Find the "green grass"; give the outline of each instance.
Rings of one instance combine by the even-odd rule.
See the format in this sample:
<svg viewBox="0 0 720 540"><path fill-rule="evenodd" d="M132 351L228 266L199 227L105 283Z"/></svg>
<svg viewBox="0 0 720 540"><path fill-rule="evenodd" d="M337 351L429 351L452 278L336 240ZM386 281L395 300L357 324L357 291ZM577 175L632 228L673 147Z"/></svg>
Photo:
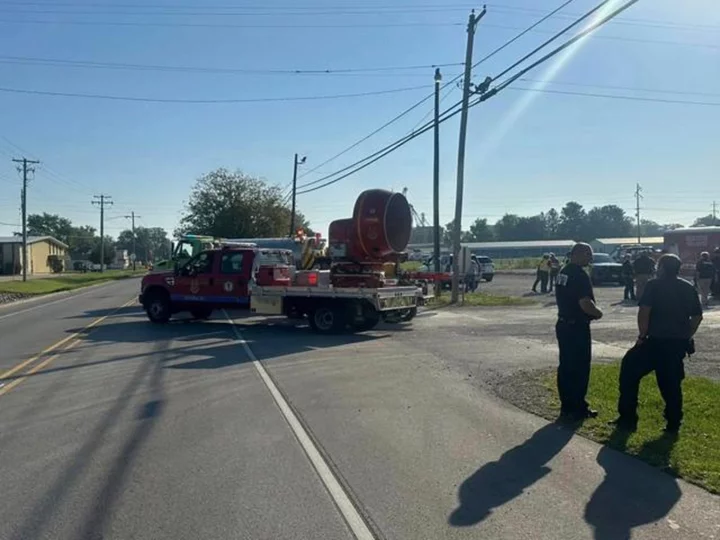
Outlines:
<svg viewBox="0 0 720 540"><path fill-rule="evenodd" d="M465 295L464 306L478 307L517 306L530 305L535 303L533 300L525 298L509 296L495 295L484 293L470 293ZM428 307L445 307L450 305L450 292L445 292L438 298L430 299Z"/></svg>
<svg viewBox="0 0 720 540"><path fill-rule="evenodd" d="M93 273L66 275L55 277L28 279L28 281L24 282L20 280L4 281L0 281L0 293L16 293L37 295L63 291L67 291L109 281L117 280L142 275L147 271L137 271L109 270L102 273Z"/></svg>
<svg viewBox="0 0 720 540"><path fill-rule="evenodd" d="M646 462L701 486L714 493L720 494L720 410L720 383L698 377L689 377L683 382L684 400L684 423L677 441L663 435L664 419L662 414L664 403L659 393L654 376L650 375L642 381L638 413L640 417L638 430L627 438L615 433L608 423L616 417L620 364L602 365L593 365L587 401L600 412L598 418L586 421L577 431L589 438L635 456ZM542 371L538 376L539 381L548 391L538 395L545 395L547 401L531 407L544 416L555 417L559 411L554 374Z"/></svg>
<svg viewBox="0 0 720 540"><path fill-rule="evenodd" d="M421 261L407 261L405 262L400 264L401 269L404 271L408 271L410 272L419 270L419 268L425 264Z"/></svg>

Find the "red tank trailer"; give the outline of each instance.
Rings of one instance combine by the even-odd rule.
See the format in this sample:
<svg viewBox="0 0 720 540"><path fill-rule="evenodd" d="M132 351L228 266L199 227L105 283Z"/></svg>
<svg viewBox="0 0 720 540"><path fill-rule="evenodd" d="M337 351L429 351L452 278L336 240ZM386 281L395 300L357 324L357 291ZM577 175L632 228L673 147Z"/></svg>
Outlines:
<svg viewBox="0 0 720 540"><path fill-rule="evenodd" d="M333 262L332 269L333 283L337 286L357 286L378 287L383 286L383 264L387 262L395 262L408 245L412 229L412 216L410 207L403 194L379 189L363 191L356 201L352 218L333 221L329 228L328 241Z"/></svg>

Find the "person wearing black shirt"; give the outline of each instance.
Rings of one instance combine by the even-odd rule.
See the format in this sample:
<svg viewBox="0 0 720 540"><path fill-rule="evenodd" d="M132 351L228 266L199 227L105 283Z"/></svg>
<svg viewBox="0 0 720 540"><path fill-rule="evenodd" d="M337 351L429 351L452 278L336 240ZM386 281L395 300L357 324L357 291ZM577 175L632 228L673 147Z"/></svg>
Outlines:
<svg viewBox="0 0 720 540"><path fill-rule="evenodd" d="M630 259L630 255L626 253L622 266L622 276L625 288L624 289L624 300L636 300L636 297L634 287L634 272L632 263Z"/></svg>
<svg viewBox="0 0 720 540"><path fill-rule="evenodd" d="M703 252L696 264L696 273L695 277L698 289L704 306L708 307L709 301L709 297L712 283L715 276L715 268L713 264L710 260L710 256L708 252Z"/></svg>
<svg viewBox="0 0 720 540"><path fill-rule="evenodd" d="M561 417L574 421L597 416L597 412L591 409L586 400L589 381L591 360L591 344L590 321L600 319L602 314L595 304L593 289L590 279L584 268L591 262L593 254L592 249L587 243L577 243L570 253L570 262L561 269L557 279L556 290L556 298L558 309L558 320L556 326L556 332L559 348L559 364L557 374L557 383L561 404Z"/></svg>
<svg viewBox="0 0 720 540"><path fill-rule="evenodd" d="M665 403L666 432L677 433L682 421L682 381L684 377L684 357L694 351L694 336L702 320L702 308L696 291L690 283L678 277L682 263L678 256L667 254L660 258L658 266L658 277L649 282L641 299L638 315L639 338L636 344L622 360L620 378L620 397L618 405L619 418L615 422L619 427L634 430L637 424L637 406L639 385L644 376L655 370L658 387Z"/></svg>
<svg viewBox="0 0 720 540"><path fill-rule="evenodd" d="M653 260L646 251L643 251L633 263L633 268L635 277L636 289L636 296L638 299L642 297L646 284L652 277L655 271L655 264Z"/></svg>

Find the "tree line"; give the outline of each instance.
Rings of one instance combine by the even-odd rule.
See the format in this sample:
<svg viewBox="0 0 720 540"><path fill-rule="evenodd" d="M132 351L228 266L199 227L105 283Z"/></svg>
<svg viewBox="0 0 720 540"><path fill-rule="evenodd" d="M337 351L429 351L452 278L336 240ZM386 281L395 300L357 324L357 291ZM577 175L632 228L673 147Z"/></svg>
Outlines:
<svg viewBox="0 0 720 540"><path fill-rule="evenodd" d="M599 238L612 238L631 237L637 235L637 226L634 220L621 208L615 205L596 206L587 211L579 202L571 201L563 206L559 212L554 208L533 216L523 216L508 213L491 225L486 218L477 218L462 235L462 242L521 241L561 239L566 240L589 241ZM661 224L647 219L641 219L640 233L643 237L662 236L666 231L684 227L676 223ZM714 219L712 215L697 218L692 226L705 226L720 225L720 219ZM451 245L451 235L453 228L453 221L444 226L443 241L446 246Z"/></svg>
<svg viewBox="0 0 720 540"><path fill-rule="evenodd" d="M206 235L223 238L241 238L284 237L288 235L291 221L291 212L288 199L281 188L269 184L266 180L247 175L240 171L233 172L221 168L205 174L196 180L184 209L179 226L174 232L176 236L187 234ZM95 227L87 225L75 225L69 218L43 212L29 215L27 220L28 236L51 236L68 245L71 260L88 260L95 264L100 264L100 237ZM166 231L159 227L135 227L135 253L139 261L155 261L169 258L171 254L171 244ZM106 235L104 263L109 265L114 259L114 249L125 250L132 254L133 246L133 231L129 228L122 231L116 238ZM308 221L302 213L295 211L295 227L304 229L307 234L313 234Z"/></svg>

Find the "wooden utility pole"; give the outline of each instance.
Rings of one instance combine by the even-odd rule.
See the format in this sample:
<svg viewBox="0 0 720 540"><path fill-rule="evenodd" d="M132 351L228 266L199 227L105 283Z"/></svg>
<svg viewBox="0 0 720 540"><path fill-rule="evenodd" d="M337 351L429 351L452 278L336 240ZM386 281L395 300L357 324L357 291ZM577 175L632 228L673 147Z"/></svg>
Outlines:
<svg viewBox="0 0 720 540"><path fill-rule="evenodd" d="M132 233L132 257L131 255L132 262L132 266L134 272L136 269L136 261L137 257L136 242L135 218L140 218L143 216L136 216L133 210L129 216L123 216L127 219L131 219ZM146 255L146 263L147 261L147 253Z"/></svg>
<svg viewBox="0 0 720 540"><path fill-rule="evenodd" d="M23 184L21 192L22 229L22 277L23 281L27 281L28 256L27 253L27 186L29 173L34 172L34 169L28 165L39 164L39 161L34 161L23 158L21 159L12 159L13 162L22 164L22 168L18 168L22 172L23 180Z"/></svg>
<svg viewBox="0 0 720 540"><path fill-rule="evenodd" d="M636 200L636 210L637 232L637 236L638 244L641 244L641 220L640 205L640 201L642 197L641 193L642 189L638 182L636 186L636 190L635 194Z"/></svg>
<svg viewBox="0 0 720 540"><path fill-rule="evenodd" d="M439 156L440 140L439 123L440 92L442 76L439 68L436 68L434 78L435 85L434 102L434 151L433 174L433 244L434 272L439 275L440 269L440 228L439 205L439 177L440 171ZM439 295L441 288L436 283L435 294Z"/></svg>
<svg viewBox="0 0 720 540"><path fill-rule="evenodd" d="M294 156L294 165L293 172L291 204L291 214L289 236L290 238L294 237L295 233L295 223L296 201L296 193L297 175L298 165L306 162L306 157L302 157L302 158L299 162L297 152Z"/></svg>
<svg viewBox="0 0 720 540"><path fill-rule="evenodd" d="M104 242L104 212L105 206L114 204L113 203L110 196L102 194L100 195L95 195L93 200L92 204L100 206L100 272L104 272L104 251L105 247Z"/></svg>
<svg viewBox="0 0 720 540"><path fill-rule="evenodd" d="M478 23L487 12L484 6L482 12L476 16L474 10L470 13L467 30L467 39L463 86L463 91L459 139L455 215L453 226L453 269L451 302L456 304L459 298L460 272L459 258L461 249L461 234L464 179L464 168L468 113L472 71L472 60L475 30Z"/></svg>

